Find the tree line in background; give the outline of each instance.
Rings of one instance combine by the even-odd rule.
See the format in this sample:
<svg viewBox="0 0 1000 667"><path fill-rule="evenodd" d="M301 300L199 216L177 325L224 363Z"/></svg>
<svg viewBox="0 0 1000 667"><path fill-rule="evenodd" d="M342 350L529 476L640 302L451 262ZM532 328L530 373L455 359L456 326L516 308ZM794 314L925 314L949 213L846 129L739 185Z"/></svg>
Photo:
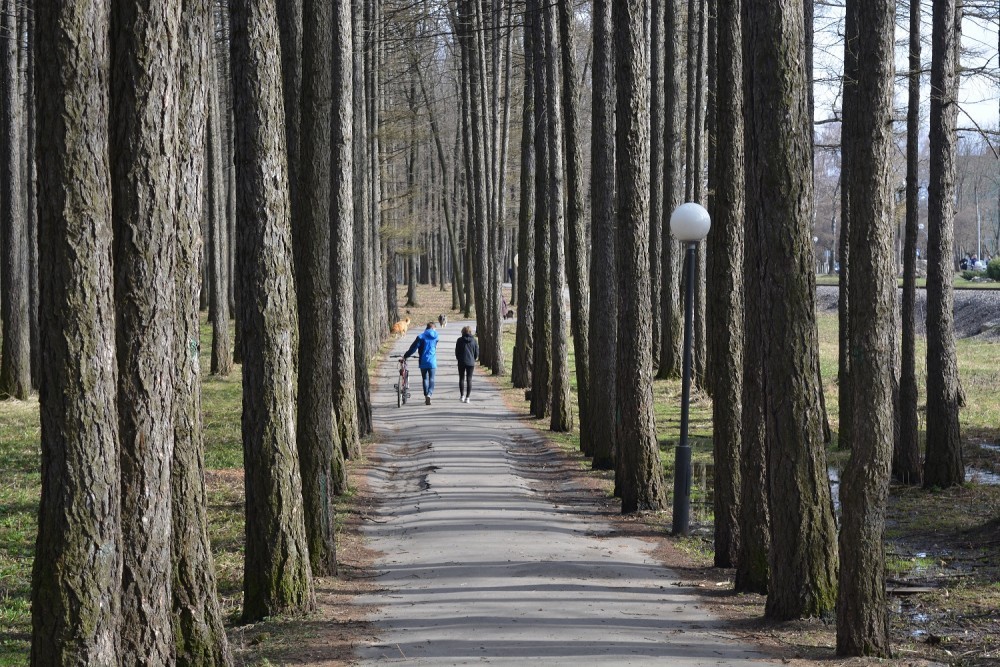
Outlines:
<svg viewBox="0 0 1000 667"><path fill-rule="evenodd" d="M528 392L530 412L557 432L579 428L582 448L598 469L613 470L623 512L665 509L667 494L653 417L653 379L680 375L683 253L668 231L670 214L682 200L706 203L714 223L696 266L695 382L713 400L716 565L736 568L736 589L768 593L767 616L782 620L837 611L839 653L888 655L882 536L890 470L902 481L944 487L964 480L957 416L961 401L951 317L957 156L957 108L962 2L933 1L926 257L928 305L926 463L921 461L916 414L914 297L920 184L920 6L910 6L905 200L892 183L896 2L847 0L839 164L820 172L813 123L813 2L796 0L556 0L420 0L192 0L156 8L122 0L59 4L5 1L0 74L0 273L3 335L0 393L23 399L37 386L41 403L43 487L33 589L34 663L136 661L219 664L229 662L206 531L198 345L199 310L208 310L212 331L211 373L226 374L242 363L247 527L243 620L313 608L313 577L336 574L333 497L346 490L345 462L372 428L368 367L398 313L400 285L414 307L421 282L451 291L452 307L476 318L484 365ZM826 473L827 419L820 375L815 310L817 183L836 171L841 289L839 446L850 448L839 535ZM518 314L513 359L503 358L503 283L509 277ZM895 301L898 256L905 267L902 307ZM907 212L897 240L894 210Z"/></svg>

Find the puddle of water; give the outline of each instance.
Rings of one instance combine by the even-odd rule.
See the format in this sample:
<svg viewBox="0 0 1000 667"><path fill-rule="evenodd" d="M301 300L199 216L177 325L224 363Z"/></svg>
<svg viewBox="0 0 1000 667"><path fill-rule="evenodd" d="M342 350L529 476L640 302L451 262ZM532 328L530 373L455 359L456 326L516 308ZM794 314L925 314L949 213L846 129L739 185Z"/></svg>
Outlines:
<svg viewBox="0 0 1000 667"><path fill-rule="evenodd" d="M980 443L978 446L982 449L993 452L1000 453L1000 444L994 444Z"/></svg>

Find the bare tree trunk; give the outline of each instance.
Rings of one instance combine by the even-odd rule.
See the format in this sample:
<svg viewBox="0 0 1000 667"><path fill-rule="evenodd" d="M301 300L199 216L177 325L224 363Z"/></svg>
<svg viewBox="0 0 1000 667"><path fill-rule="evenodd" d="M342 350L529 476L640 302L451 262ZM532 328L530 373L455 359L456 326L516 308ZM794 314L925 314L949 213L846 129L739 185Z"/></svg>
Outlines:
<svg viewBox="0 0 1000 667"><path fill-rule="evenodd" d="M706 112L705 95L706 84L707 18L706 0L696 0L698 7L697 60L697 81L688 83L695 86L695 130L693 168L694 166L693 201L706 204L704 181L705 143L705 116ZM706 242L702 240L699 244L699 251L696 255L696 271L694 300L694 347L693 374L695 386L705 389L705 371L707 363L706 310L706 298L705 289L707 280L706 267Z"/></svg>
<svg viewBox="0 0 1000 667"><path fill-rule="evenodd" d="M850 247L866 249L852 258L851 304L852 378L854 385L851 455L841 479L842 510L839 549L841 568L837 606L837 655L890 657L889 632L886 605L884 535L894 430L893 381L895 323L896 275L893 253L893 217L891 173L895 10L894 0L848 0L847 13L853 15L857 32L847 38L857 38L857 79L844 81L853 88L857 100L865 100L864 109L857 108L842 133L848 137L852 168L845 183L851 204Z"/></svg>
<svg viewBox="0 0 1000 667"><path fill-rule="evenodd" d="M743 132L743 78L741 0L721 0L715 5L717 28L717 70L715 96L716 115L709 139L710 146L714 146L709 189L714 192L712 212L713 224L707 242L708 301L706 305L711 334L709 354L711 376L708 383L713 389L713 448L715 464L715 485L713 497L715 522L715 566L732 567L739 561L741 480L742 410L744 323L743 267L744 241L744 198L745 182Z"/></svg>
<svg viewBox="0 0 1000 667"><path fill-rule="evenodd" d="M351 13L351 0L336 0L333 20L334 32L332 135L332 159L331 168L334 179L331 252L334 348L334 374L333 381L334 407L338 420L342 450L345 458L354 459L361 455L359 425L357 411L354 299L353 294L355 277L353 272L354 240L353 161L353 29Z"/></svg>
<svg viewBox="0 0 1000 667"><path fill-rule="evenodd" d="M663 324L662 309L664 228L662 222L664 217L665 161L666 124L665 103L665 43L668 39L665 34L666 24L666 3L670 0L652 0L650 36L651 54L651 87L650 120L651 127L650 174L650 265L652 320L652 356L654 368L659 366L663 336L661 329Z"/></svg>
<svg viewBox="0 0 1000 667"><path fill-rule="evenodd" d="M841 229L838 241L839 267L838 277L839 287L838 318L838 389L839 417L838 448L850 450L853 421L853 389L851 369L851 333L850 288L851 276L850 267L852 256L850 244L851 210L851 194L846 186L847 181L851 178L852 160L854 149L850 144L853 139L849 136L841 136ZM844 81L856 81L858 68L857 41L858 28L854 23L856 16L848 12L845 19ZM842 114L842 124L852 124L859 105L855 86L845 85L843 91Z"/></svg>
<svg viewBox="0 0 1000 667"><path fill-rule="evenodd" d="M559 71L558 9L554 4L545 8L543 20L545 39L546 86L548 91L546 110L549 152L547 162L549 177L547 199L548 232L550 236L549 279L552 296L551 318L552 322L552 356L550 429L554 431L569 431L572 427L572 413L570 403L570 385L568 359L568 324L566 320L567 306L564 293L566 286L565 263L565 193L564 189L562 108L560 102L560 76L566 74Z"/></svg>
<svg viewBox="0 0 1000 667"><path fill-rule="evenodd" d="M540 0L528 0L526 11L526 29L531 31L533 82L535 90L535 154L536 158L534 219L535 233L534 259L537 275L543 276L547 274L551 249L551 239L548 228L550 169L550 148L547 109L555 92L549 88L546 81L545 44ZM551 399L552 346L551 311L554 299L551 285L547 282L536 281L534 320L534 357L532 366L531 413L539 420L549 415Z"/></svg>
<svg viewBox="0 0 1000 667"><path fill-rule="evenodd" d="M35 11L29 11L26 3L23 10L26 21L26 56L25 93L26 115L25 131L26 139L25 147L26 163L25 177L26 181L26 216L28 251L29 308L30 371L32 387L36 389L40 386L41 362L39 339L39 283L37 173L36 71L35 59L36 27Z"/></svg>
<svg viewBox="0 0 1000 667"><path fill-rule="evenodd" d="M4 0L0 24L6 36L0 49L0 178L0 286L3 294L0 304L0 321L3 333L0 354L0 398L28 399L31 389L31 356L29 306L29 233L24 209L22 167L22 107L19 92L17 33L17 13L14 0Z"/></svg>
<svg viewBox="0 0 1000 667"><path fill-rule="evenodd" d="M214 29L211 0L186 0L181 7L178 81L179 95L177 143L179 162L177 189L176 299L173 323L173 357L175 366L173 414L174 444L171 475L171 536L173 637L178 665L231 665L232 661L216 589L216 578L208 532L207 501L204 471L204 451L199 354L200 327L198 301L200 289L201 221L204 217L205 190L212 170L206 162L206 127L209 114L218 112L214 60L211 41ZM228 312L224 290L213 290L216 310ZM222 220L213 219L213 233L218 233ZM212 142L218 143L217 117ZM218 264L218 255L213 248L212 259ZM211 206L217 201L213 190ZM209 109L210 99L217 105Z"/></svg>
<svg viewBox="0 0 1000 667"><path fill-rule="evenodd" d="M532 32L529 28L529 19L525 16L523 33L524 71L523 113L522 117L518 246L517 287L518 320L516 328L512 367L512 385L516 388L527 388L531 386L534 351L534 331L532 320L535 306L537 274L534 258L535 234L534 224L536 195L535 188L536 157L535 152L535 88L533 77L535 51Z"/></svg>
<svg viewBox="0 0 1000 667"><path fill-rule="evenodd" d="M649 123L646 107L649 93L646 75L649 64L646 36L648 9L646 0L620 0L613 5L617 100L616 155L616 205L618 216L617 243L619 326L617 341L617 385L619 417L617 421L618 477L623 513L663 509L666 503L663 475L653 416L649 258Z"/></svg>
<svg viewBox="0 0 1000 667"><path fill-rule="evenodd" d="M893 474L900 481L909 484L919 484L922 474L918 430L918 392L915 363L916 359L915 344L916 258L920 197L919 188L920 128L921 38L921 14L919 2L910 2L909 53L906 168L906 208L903 267L901 374L900 379L900 430L899 445L893 459Z"/></svg>
<svg viewBox="0 0 1000 667"><path fill-rule="evenodd" d="M223 177L224 173L222 143L222 119L220 113L218 70L212 58L205 74L208 91L207 134L207 185L209 241L210 283L211 298L212 348L210 366L211 373L227 377L231 371L233 362L229 334L228 276L226 270L227 259L225 249L226 227Z"/></svg>
<svg viewBox="0 0 1000 667"><path fill-rule="evenodd" d="M946 487L963 484L965 471L961 447L959 415L960 393L954 331L952 269L954 237L954 212L957 136L956 132L957 106L955 101L959 87L958 56L962 10L961 0L937 0L933 7L930 127L930 176L928 190L927 364L927 392L926 453L924 473L924 487Z"/></svg>
<svg viewBox="0 0 1000 667"><path fill-rule="evenodd" d="M589 320L590 302L587 265L587 236L584 224L584 191L582 157L580 144L576 84L578 76L572 51L571 24L572 18L570 0L561 0L558 6L562 61L562 89L564 117L564 131L566 146L567 213L568 253L566 260L566 271L570 293L570 302L579 413L580 448L585 454L592 455L595 447L593 422L590 418L589 340Z"/></svg>
<svg viewBox="0 0 1000 667"><path fill-rule="evenodd" d="M116 330L119 354L118 402L122 455L122 530L124 550L122 604L122 660L131 664L165 664L175 661L171 600L171 463L174 447L174 292L175 270L177 161L177 35L180 18L180 5L146 8L137 3L116 2L112 14L113 65L112 72L112 142L114 250Z"/></svg>
<svg viewBox="0 0 1000 667"><path fill-rule="evenodd" d="M362 0L352 0L353 35L353 105L357 112L353 114L353 136L358 138L352 142L354 179L354 275L356 283L353 287L356 343L355 348L355 377L356 403L359 437L365 437L373 431L372 412L368 367L369 361L374 355L374 347L370 323L371 293L369 280L374 268L371 261L371 224L369 218L371 211L369 177L367 126L365 77L364 66L364 26Z"/></svg>
<svg viewBox="0 0 1000 667"><path fill-rule="evenodd" d="M67 3L37 3L37 18L39 171L48 177L39 181L40 271L40 341L47 353L39 394L41 433L41 495L31 593L32 607L31 664L35 666L79 664L118 665L121 648L119 631L122 560L120 461L116 394L117 388L112 255L111 178L108 156L109 76L110 54L109 3L96 0Z"/></svg>
<svg viewBox="0 0 1000 667"><path fill-rule="evenodd" d="M593 254L590 269L593 303L601 306L591 309L592 344L590 348L591 398L591 416L594 446L592 466L600 470L614 469L617 454L615 421L617 412L617 397L616 392L618 317L615 200L615 112L613 24L610 0L595 0L593 16L594 47L593 52L593 114L591 142L591 162L592 182L591 193Z"/></svg>
<svg viewBox="0 0 1000 667"><path fill-rule="evenodd" d="M835 524L828 480L816 372L818 346L815 313L815 276L810 227L812 215L812 185L808 129L803 17L800 0L778 0L769 3L753 2L746 4L745 29L748 185L747 213L757 227L762 270L756 290L766 284L772 296L761 314L767 327L768 348L763 365L771 531L770 576L766 616L776 620L820 615L832 609L836 593L837 564Z"/></svg>
<svg viewBox="0 0 1000 667"><path fill-rule="evenodd" d="M238 0L232 4L232 49L235 131L235 162L238 186L237 215L240 221L237 238L238 312L243 331L243 408L242 423L246 488L246 553L243 620L252 622L277 613L307 611L314 607L313 583L301 504L302 490L295 435L295 351L293 345L297 323L296 318L284 136L272 130L284 126L281 81L277 59L266 56L279 37L275 6L265 0Z"/></svg>
<svg viewBox="0 0 1000 667"><path fill-rule="evenodd" d="M337 572L334 494L346 484L341 443L334 423L333 400L333 324L330 263L331 251L331 117L332 108L333 4L320 0L303 0L302 148L300 178L301 217L292 224L299 317L299 358L298 395L297 445L302 479L304 517L311 567L316 576L330 576Z"/></svg>
<svg viewBox="0 0 1000 667"><path fill-rule="evenodd" d="M680 270L683 260L678 244L670 235L669 220L673 210L681 203L684 191L683 149L684 109L682 102L682 83L684 76L684 63L679 20L683 14L684 0L658 0L670 2L664 30L666 43L664 70L665 74L664 92L665 122L663 188L663 209L661 235L662 250L660 327L661 341L657 378L664 379L680 377L682 333L681 328Z"/></svg>

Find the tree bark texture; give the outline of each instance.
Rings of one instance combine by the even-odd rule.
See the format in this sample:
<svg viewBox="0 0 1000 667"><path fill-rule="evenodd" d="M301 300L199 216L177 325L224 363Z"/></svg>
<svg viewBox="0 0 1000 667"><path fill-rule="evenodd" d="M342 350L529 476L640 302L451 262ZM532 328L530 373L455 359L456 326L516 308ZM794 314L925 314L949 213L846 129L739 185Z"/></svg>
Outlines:
<svg viewBox="0 0 1000 667"><path fill-rule="evenodd" d="M29 330L31 375L32 387L36 389L40 386L41 356L39 341L39 277L38 246L37 155L36 62L35 47L37 37L35 11L29 11L26 4L21 10L26 19L26 42L23 46L26 53L25 97L26 101L25 144L26 214L28 253L29 307Z"/></svg>
<svg viewBox="0 0 1000 667"><path fill-rule="evenodd" d="M299 190L302 112L301 98L302 92L303 62L303 0L274 0L277 7L282 83L283 102L285 117L284 129L286 145L288 184L291 217L292 221L299 220L300 208Z"/></svg>
<svg viewBox="0 0 1000 667"><path fill-rule="evenodd" d="M839 267L838 275L839 291L838 314L838 391L839 415L838 448L851 449L851 430L853 426L853 396L851 366L850 318L851 248L850 244L851 208L851 194L845 183L850 179L854 149L850 144L853 138L842 133L841 150L841 229L838 241ZM857 17L849 12L845 18L844 79L842 110L842 125L855 123L853 115L859 110L856 82L858 77L858 27L855 23Z"/></svg>
<svg viewBox="0 0 1000 667"><path fill-rule="evenodd" d="M374 270L371 254L371 226L369 218L371 212L369 179L366 104L363 9L360 0L352 0L352 34L357 36L352 41L353 48L352 87L353 121L352 137L357 137L357 141L352 141L353 159L354 219L354 274L356 282L353 286L356 343L355 348L355 379L356 403L359 437L367 436L373 430L368 363L374 355L375 348L370 317L373 290L370 280Z"/></svg>
<svg viewBox="0 0 1000 667"><path fill-rule="evenodd" d="M778 389L764 392L771 529L770 576L766 616L776 620L819 615L833 608L837 577L836 533L824 448L816 361L818 346L815 313L815 278L810 226L812 219L811 139L808 135L806 76L804 68L803 12L798 0L749 0L745 20L746 94L748 192L747 213L758 224L763 281L772 296L761 314L768 329L768 346L775 351L765 355L764 371L765 387ZM776 124L775 118L788 119Z"/></svg>
<svg viewBox="0 0 1000 667"><path fill-rule="evenodd" d="M651 64L650 81L651 85L650 118L651 133L650 164L650 265L651 288L653 359L653 365L658 367L663 336L661 332L662 322L662 292L663 242L664 189L666 125L665 106L665 78L666 5L669 0L651 0L651 24L650 28Z"/></svg>
<svg viewBox="0 0 1000 667"><path fill-rule="evenodd" d="M661 238L662 249L660 327L661 340L659 353L657 377L661 379L680 377L682 354L682 331L680 270L683 260L679 245L670 235L669 222L673 210L681 203L684 192L683 146L684 120L684 106L682 102L682 85L684 78L684 52L679 23L684 12L685 0L670 0L665 26L664 98L665 126L663 178L663 202Z"/></svg>
<svg viewBox="0 0 1000 667"><path fill-rule="evenodd" d="M736 592L768 593L769 561L771 538L767 453L765 399L767 384L764 368L769 350L769 336L764 317L769 298L763 282L763 259L761 219L748 213L751 201L746 201L743 280L744 290L744 349L741 434L739 527L740 537L736 564L735 587ZM755 135L750 130L754 119L749 106L751 76L746 29L750 0L741 0L741 17L743 21L743 53L745 184L744 191L749 198L755 175L748 161L754 150Z"/></svg>
<svg viewBox="0 0 1000 667"><path fill-rule="evenodd" d="M847 9L857 27L857 79L852 82L858 100L865 100L863 111L859 106L843 129L844 136L850 135L851 169L845 184L851 202L850 247L866 249L853 256L850 288L853 398L851 455L841 478L842 511L839 544L841 571L837 601L837 655L890 657L889 632L886 604L884 536L894 431L893 385L896 279L893 243L893 215L891 175L895 5L894 0L848 0Z"/></svg>
<svg viewBox="0 0 1000 667"><path fill-rule="evenodd" d="M122 561L120 463L112 262L111 176L107 149L109 138L110 3L97 0L70 3L38 3L37 16L39 170L48 177L39 181L40 266L40 341L46 351L39 394L41 433L41 496L32 580L31 665L117 665L121 647L119 635Z"/></svg>
<svg viewBox="0 0 1000 667"><path fill-rule="evenodd" d="M916 484L921 482L922 470L918 432L918 391L916 373L916 335L915 328L916 276L916 254L920 203L919 166L921 57L921 12L919 2L911 2L909 8L909 53L906 167L906 203L903 266L903 286L901 310L902 335L899 410L900 431L897 450L893 459L893 475L903 483Z"/></svg>
<svg viewBox="0 0 1000 667"><path fill-rule="evenodd" d="M284 126L280 59L272 46L279 41L275 5L267 0L238 0L232 4L231 14L237 196L237 271L240 284L238 314L242 324L243 388L242 429L246 486L246 543L243 621L252 622L277 613L307 611L315 605L302 506L302 488L295 439L295 361L296 315L284 136L272 130Z"/></svg>
<svg viewBox="0 0 1000 667"><path fill-rule="evenodd" d="M954 240L955 190L957 138L958 49L961 19L960 0L934 0L933 11L930 123L930 175L928 191L927 361L926 455L924 473L924 487L946 487L963 484L965 471L961 448L959 413L960 392L954 332L952 266Z"/></svg>
<svg viewBox="0 0 1000 667"><path fill-rule="evenodd" d="M177 664L189 666L230 665L232 661L217 595L216 578L208 532L207 497L205 485L203 426L201 406L199 295L200 291L201 229L209 171L206 167L206 122L208 118L208 92L214 85L214 63L210 40L215 33L210 0L187 0L182 4L178 80L179 97L177 146L179 162L177 195L176 298L173 325L175 370L173 414L174 444L171 475L171 543L174 640ZM227 313L225 293L214 295L216 308Z"/></svg>
<svg viewBox="0 0 1000 667"><path fill-rule="evenodd" d="M207 210L209 237L210 305L212 329L212 346L210 364L210 373L225 377L231 372L233 361L229 333L229 277L227 269L227 222L225 212L225 177L224 154L222 149L223 129L219 91L218 69L212 57L205 73L208 97L206 144L208 161L206 166Z"/></svg>
<svg viewBox="0 0 1000 667"><path fill-rule="evenodd" d="M563 152L563 118L560 94L560 79L564 73L559 71L558 8L554 5L547 5L544 11L545 56L547 97L546 114L549 150L547 163L549 176L547 199L548 232L550 236L550 252L548 265L552 304L551 312L552 326L552 357L550 429L558 432L569 431L572 427L572 419L568 357L568 324L566 316L568 310L565 297L566 280L565 263L566 249L565 223L565 198Z"/></svg>
<svg viewBox="0 0 1000 667"><path fill-rule="evenodd" d="M353 31L350 0L336 0L334 6L333 29L333 85L332 134L331 138L333 187L331 255L334 347L333 380L334 408L336 413L344 457L350 459L360 456L360 437L357 412L354 301L354 274L353 269L354 251L353 146Z"/></svg>
<svg viewBox="0 0 1000 667"><path fill-rule="evenodd" d="M590 318L592 342L590 350L592 440L594 444L592 466L597 470L615 469L617 402L616 392L618 316L615 197L615 110L613 24L610 0L595 0L593 14L594 45L593 50L593 104L591 146L591 165L592 181L591 194L592 226L590 276L593 303L599 304L599 309L592 308Z"/></svg>
<svg viewBox="0 0 1000 667"><path fill-rule="evenodd" d="M174 447L174 360L176 192L178 186L177 137L179 4L147 7L140 3L122 0L112 4L112 158L116 331L118 347L118 403L121 445L123 560L122 621L122 661L131 664L167 664L175 660L171 589L171 463Z"/></svg>
<svg viewBox="0 0 1000 667"><path fill-rule="evenodd" d="M535 306L537 273L534 258L535 234L534 224L535 210L535 171L536 167L534 114L536 106L533 77L535 48L532 44L532 31L527 28L529 19L525 17L523 34L525 63L524 68L523 107L521 139L520 192L518 217L517 282L518 292L517 296L518 318L516 327L512 366L512 385L516 388L527 388L531 386L534 351L534 330L532 323Z"/></svg>
<svg viewBox="0 0 1000 667"><path fill-rule="evenodd" d="M332 99L332 4L321 0L304 0L303 11L302 145L299 194L301 203L301 217L292 223L299 318L299 363L298 390L297 444L303 488L303 505L310 560L314 575L325 576L336 574L335 513L334 494L341 481L335 478L335 471L343 470L341 449L334 423L332 382L333 364L333 330L330 261L331 218L330 119Z"/></svg>
<svg viewBox="0 0 1000 667"><path fill-rule="evenodd" d="M549 130L547 122L547 108L555 91L548 88L546 81L545 44L540 0L528 0L525 19L531 23L527 29L532 31L531 43L534 49L532 59L535 94L535 143L536 165L535 180L535 264L538 275L544 277L548 272L551 249L551 240L548 223L549 216L550 156ZM551 310L554 306L553 292L550 284L536 282L534 321L534 358L532 368L532 389L530 407L532 414L537 418L542 419L550 414L552 359L552 323Z"/></svg>
<svg viewBox="0 0 1000 667"><path fill-rule="evenodd" d="M31 358L29 306L29 231L25 215L22 164L22 118L18 66L18 26L15 0L3 0L0 22L5 38L0 46L0 167L0 281L0 322L3 334L0 352L0 398L27 399L31 391Z"/></svg>
<svg viewBox="0 0 1000 667"><path fill-rule="evenodd" d="M590 417L589 338L589 322L590 301L587 265L587 238L584 216L584 175L580 142L580 125L577 109L578 96L577 87L578 74L572 49L572 12L570 0L560 0L558 6L560 49L562 60L562 85L563 131L565 140L566 190L566 246L565 271L569 288L571 321L572 327L580 430L580 447L585 454L592 455L594 449L593 436L593 423Z"/></svg>
<svg viewBox="0 0 1000 667"><path fill-rule="evenodd" d="M711 335L709 355L712 377L709 382L713 389L713 448L715 464L714 512L715 520L715 566L732 567L738 562L739 544L740 472L741 453L744 325L743 267L745 178L743 140L743 80L741 0L720 0L716 5L717 62L715 135L709 139L714 146L711 174L717 179L709 184L714 194L712 228L707 240L708 301L706 305Z"/></svg>
<svg viewBox="0 0 1000 667"><path fill-rule="evenodd" d="M616 250L618 269L619 330L617 340L617 385L619 417L617 421L618 475L623 513L664 509L665 489L653 414L649 256L649 119L647 111L649 91L646 75L649 65L646 31L648 0L624 0L613 4L617 96L616 157L616 203L618 222Z"/></svg>

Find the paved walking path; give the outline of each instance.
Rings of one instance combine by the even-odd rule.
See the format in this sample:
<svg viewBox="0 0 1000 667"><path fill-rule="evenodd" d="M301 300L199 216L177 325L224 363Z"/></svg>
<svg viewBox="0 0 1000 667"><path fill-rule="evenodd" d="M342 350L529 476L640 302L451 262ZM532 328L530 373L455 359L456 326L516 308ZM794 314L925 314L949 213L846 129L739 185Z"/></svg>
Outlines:
<svg viewBox="0 0 1000 667"><path fill-rule="evenodd" d="M377 562L379 592L358 601L379 607L375 620L379 638L358 651L363 665L384 662L443 665L479 663L521 665L529 661L549 665L609 664L740 665L763 661L761 654L726 637L719 623L701 610L691 592L676 586L677 576L651 559L650 545L640 540L613 536L613 527L598 518L584 516L578 508L558 506L533 490L531 481L523 474L524 443L538 438L505 407L497 390L480 376L475 377L471 404L460 403L453 350L462 323L451 323L441 331L437 388L431 406L424 405L416 364L412 363L412 402L398 410L393 387L394 359L380 364L377 390L373 394L376 426L381 442L371 476L373 489L383 500L378 513L365 529L373 547L383 554ZM419 330L412 330L396 344L393 354L403 353Z"/></svg>

